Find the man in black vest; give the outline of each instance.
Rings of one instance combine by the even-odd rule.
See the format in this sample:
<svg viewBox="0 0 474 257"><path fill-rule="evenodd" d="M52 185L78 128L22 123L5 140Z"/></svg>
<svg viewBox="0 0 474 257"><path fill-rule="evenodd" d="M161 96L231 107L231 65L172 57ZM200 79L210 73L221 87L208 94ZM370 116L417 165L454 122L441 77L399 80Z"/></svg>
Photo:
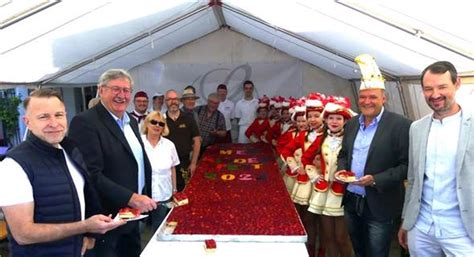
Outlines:
<svg viewBox="0 0 474 257"><path fill-rule="evenodd" d="M127 206L138 209L142 212L148 212L157 208L157 204L149 197L151 193L151 167L140 136L137 121L126 112L127 107L130 103L133 89L133 81L129 73L121 69L110 69L102 74L99 80L98 87L101 100L96 106L75 116L71 122L69 136L77 142L79 148L83 154L85 162L91 175L91 180L97 191L106 215L116 215L119 209ZM141 250L141 246L138 222L128 222L127 224L104 235L103 239L97 242L96 255L102 257L139 257Z"/></svg>
<svg viewBox="0 0 474 257"><path fill-rule="evenodd" d="M121 221L114 221L109 217L99 214L100 208L95 190L91 187L85 164L79 151L66 136L67 124L65 106L58 92L48 89L34 90L24 101L24 106L26 113L23 119L31 133L25 141L7 153L7 158L0 163L0 206L3 210L10 230L10 246L11 256L56 256L79 257L94 246L95 240L86 233L104 233L125 223Z"/></svg>

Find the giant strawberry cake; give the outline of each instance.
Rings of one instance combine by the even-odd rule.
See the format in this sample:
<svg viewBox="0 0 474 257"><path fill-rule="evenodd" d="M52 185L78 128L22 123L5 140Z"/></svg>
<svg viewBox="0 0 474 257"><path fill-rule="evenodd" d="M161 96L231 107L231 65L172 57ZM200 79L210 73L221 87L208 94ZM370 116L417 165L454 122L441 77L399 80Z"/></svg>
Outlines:
<svg viewBox="0 0 474 257"><path fill-rule="evenodd" d="M304 242L306 238L306 233L291 201L278 169L271 147L264 144L222 144L209 147L200 161L194 175L184 191L189 200L189 204L174 208L168 217L167 222L176 222L176 226L172 234L165 233L157 236L162 240L185 240L194 241L214 238L218 241L267 241Z"/></svg>

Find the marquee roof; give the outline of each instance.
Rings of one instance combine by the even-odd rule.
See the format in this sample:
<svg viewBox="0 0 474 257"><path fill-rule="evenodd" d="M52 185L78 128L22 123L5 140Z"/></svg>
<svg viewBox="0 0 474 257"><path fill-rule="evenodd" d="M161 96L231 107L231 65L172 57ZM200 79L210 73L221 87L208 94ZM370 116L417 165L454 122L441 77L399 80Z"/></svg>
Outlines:
<svg viewBox="0 0 474 257"><path fill-rule="evenodd" d="M130 69L160 57L178 47L225 27L243 34L345 79L357 79L361 76L352 58L362 53L368 53L374 56L386 77L396 79L409 76L418 76L424 67L438 60L448 60L455 64L459 71L468 74L474 74L474 32L469 21L471 6L470 0L456 0L438 2L426 0L413 1L399 0L340 0L336 1L320 0L267 1L263 0L160 1L138 0L133 1L117 0L66 0L62 1L46 0L26 0L22 1L0 1L0 85L47 85L52 84L78 86L96 83L98 77L105 70L118 67Z"/></svg>

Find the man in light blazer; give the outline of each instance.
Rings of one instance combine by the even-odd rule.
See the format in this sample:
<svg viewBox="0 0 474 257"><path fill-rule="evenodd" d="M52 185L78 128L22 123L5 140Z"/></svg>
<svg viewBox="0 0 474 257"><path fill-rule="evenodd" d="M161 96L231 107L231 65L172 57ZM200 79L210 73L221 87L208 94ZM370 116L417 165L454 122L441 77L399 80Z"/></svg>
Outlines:
<svg viewBox="0 0 474 257"><path fill-rule="evenodd" d="M341 150L338 156L338 172L345 170L350 170L356 174L357 181L348 185L343 197L344 215L356 257L370 256L375 257L388 257L393 234L396 229L394 223L400 217L403 200L403 182L406 178L408 162L408 133L411 122L402 116L384 109L383 105L386 99L384 82L372 56L362 55L369 68L367 73L361 68L363 76L359 92L358 103L361 114L348 121L344 129L345 131ZM378 71L378 74L371 74L372 71Z"/></svg>
<svg viewBox="0 0 474 257"><path fill-rule="evenodd" d="M426 102L434 112L413 123L410 129L410 136L408 181L403 211L403 222L398 234L399 241L403 248L409 248L410 256L474 256L474 184L474 124L472 111L462 109L455 99L455 95L461 84L455 68L451 63L444 61L431 64L422 72L421 83Z"/></svg>
<svg viewBox="0 0 474 257"><path fill-rule="evenodd" d="M75 116L71 122L69 136L76 141L80 150L83 154L85 162L90 173L92 182L99 194L101 203L104 208L104 214L115 216L120 208L127 207L137 208L142 212L147 212L157 208L157 204L150 198L151 190L151 167L140 136L137 121L126 112L127 107L130 102L133 89L133 80L126 70L112 69L103 73L99 80L98 87L101 101L92 108ZM129 222L125 225L106 234L96 244L96 256L105 257L138 257L141 251L141 246L138 222Z"/></svg>

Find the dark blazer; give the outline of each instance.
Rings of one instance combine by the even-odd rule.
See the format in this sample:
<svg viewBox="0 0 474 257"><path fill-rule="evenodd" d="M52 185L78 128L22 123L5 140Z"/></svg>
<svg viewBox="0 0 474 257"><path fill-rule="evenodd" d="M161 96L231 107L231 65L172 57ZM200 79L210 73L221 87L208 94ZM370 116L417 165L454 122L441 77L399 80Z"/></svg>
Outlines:
<svg viewBox="0 0 474 257"><path fill-rule="evenodd" d="M138 192L138 166L131 149L123 133L118 125L104 106L100 103L94 107L75 116L70 123L69 137L75 141L83 155L85 162L90 173L91 181L98 191L101 202L104 209L104 214L110 214L114 215L118 212L119 208L126 207L133 193ZM140 136L137 121L130 115L130 125L142 147L145 161L144 165L145 169L145 188L143 194L150 194L151 190L151 166L147 156Z"/></svg>
<svg viewBox="0 0 474 257"><path fill-rule="evenodd" d="M369 208L374 217L382 219L393 218L401 214L401 210L403 202L403 181L407 178L408 158L409 128L411 121L400 115L384 110L373 139L370 145L364 172L365 175L372 174L377 185L373 186L365 186L366 197ZM338 170L351 170L352 155L353 147L356 137L360 127L359 120L359 115L349 120L345 127L345 132L342 144L342 148L338 157Z"/></svg>

